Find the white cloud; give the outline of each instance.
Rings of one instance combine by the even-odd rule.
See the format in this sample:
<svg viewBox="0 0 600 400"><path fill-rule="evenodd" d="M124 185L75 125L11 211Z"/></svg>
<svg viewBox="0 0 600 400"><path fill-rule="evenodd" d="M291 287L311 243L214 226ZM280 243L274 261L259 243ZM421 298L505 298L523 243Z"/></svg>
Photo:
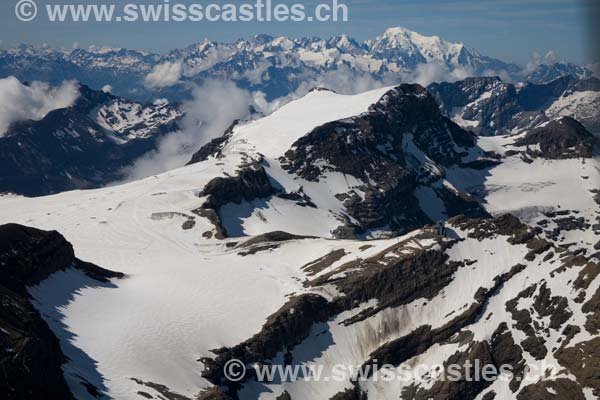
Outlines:
<svg viewBox="0 0 600 400"><path fill-rule="evenodd" d="M233 82L218 80L208 81L193 90L193 99L182 104L185 114L181 130L166 136L159 142L158 149L145 155L124 171L125 181L136 180L183 166L199 148L213 138L222 135L234 120L249 117L249 106L253 106L264 115L268 115L290 102L305 95L315 87L327 88L343 94L355 94L386 86L391 86L401 83L417 83L426 86L434 82L461 80L474 75L471 70L461 67L450 70L444 66L436 64L421 64L412 73L390 73L379 81L368 74L355 71L343 65L338 70L326 72L316 77L309 76L293 93L269 102L263 92L250 93L236 86ZM491 74L500 76L507 80L507 74L503 72L487 71ZM164 67L162 72L166 75L166 71L173 68Z"/></svg>
<svg viewBox="0 0 600 400"><path fill-rule="evenodd" d="M540 65L545 64L550 65L555 63L559 60L555 52L551 50L542 56L537 52L533 53L530 60L527 64L523 72L525 76L530 74L534 72Z"/></svg>
<svg viewBox="0 0 600 400"><path fill-rule="evenodd" d="M366 73L355 71L346 66L342 65L336 71L328 71L315 76L310 75L303 81L295 91L288 95L275 99L270 102L267 101L266 96L263 92L254 92L253 94L255 107L264 114L267 115L275 111L289 102L304 96L311 90L318 87L329 89L341 94L352 95L387 86L391 86L398 83L396 75L391 75L380 80L374 78L370 75Z"/></svg>
<svg viewBox="0 0 600 400"><path fill-rule="evenodd" d="M155 66L152 71L145 78L144 83L147 88L156 89L172 86L179 82L182 75L182 61L176 61L174 62L167 62Z"/></svg>
<svg viewBox="0 0 600 400"><path fill-rule="evenodd" d="M249 106L254 104L254 99L248 91L240 89L234 83L227 81L214 80L206 82L193 90L193 100L183 103L182 107L185 114L181 124L181 130L165 136L160 142L157 149L145 155L124 171L125 181L135 180L150 176L183 166L191 159L191 155L207 142L216 137L221 136L234 120L249 117Z"/></svg>
<svg viewBox="0 0 600 400"><path fill-rule="evenodd" d="M453 82L461 80L474 75L473 71L470 69L462 67L457 67L451 70L446 67L446 66L434 63L429 63L425 64L420 64L412 71L408 73L402 73L400 74L402 82L407 83L417 83L425 87L435 82Z"/></svg>
<svg viewBox="0 0 600 400"><path fill-rule="evenodd" d="M355 94L385 86L385 83L372 77L372 76L366 73L354 71L348 66L342 65L337 70L325 72L302 84L296 92L302 96L311 89L315 87L322 87L330 89L342 94Z"/></svg>
<svg viewBox="0 0 600 400"><path fill-rule="evenodd" d="M159 106L168 105L169 103L168 99L162 98L158 99L156 99L153 103L154 105Z"/></svg>
<svg viewBox="0 0 600 400"><path fill-rule="evenodd" d="M194 88L192 100L183 103L182 108L185 114L181 124L181 130L167 135L159 143L157 149L136 160L133 165L123 170L124 182L140 179L184 166L191 158L192 154L213 138L221 136L234 120L250 118L250 105L266 116L292 100L303 96L314 87L325 87L346 94L353 94L383 86L382 82L376 80L365 74L357 74L346 67L339 70L323 74L317 78L305 82L292 94L268 102L264 93L260 92L251 93L240 88L230 81L210 80Z"/></svg>
<svg viewBox="0 0 600 400"><path fill-rule="evenodd" d="M107 93L107 94L112 92L113 89L112 86L107 84L108 85L103 86L101 90L103 91L101 92Z"/></svg>
<svg viewBox="0 0 600 400"><path fill-rule="evenodd" d="M50 87L47 83L33 82L29 86L23 85L16 77L9 77L4 79L0 79L0 137L5 134L11 124L19 121L30 120L40 120L50 112L56 109L65 108L71 106L75 101L79 95L79 88L77 83L73 81L65 81L60 87Z"/></svg>

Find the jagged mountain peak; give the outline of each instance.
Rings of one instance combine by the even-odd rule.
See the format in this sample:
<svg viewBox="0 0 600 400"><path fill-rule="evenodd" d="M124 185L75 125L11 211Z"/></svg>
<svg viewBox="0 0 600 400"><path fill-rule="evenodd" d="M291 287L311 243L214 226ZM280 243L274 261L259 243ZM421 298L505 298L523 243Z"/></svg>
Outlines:
<svg viewBox="0 0 600 400"><path fill-rule="evenodd" d="M447 66L451 69L461 66L476 70L489 62L489 61L476 52L468 50L462 43L455 43L444 40L437 36L426 36L401 27L387 29L383 35L379 36L373 41L368 43L370 52L380 57L393 59L404 68L415 68L418 64L431 63ZM496 60L492 63L497 67L503 65Z"/></svg>
<svg viewBox="0 0 600 400"><path fill-rule="evenodd" d="M363 47L358 41L348 35L345 34L341 35L337 35L332 37L327 41L329 45L337 48L341 50L351 51L359 49Z"/></svg>
<svg viewBox="0 0 600 400"><path fill-rule="evenodd" d="M421 34L401 26L397 26L395 27L390 27L385 30L381 35L376 38L381 39L398 39L403 37L406 38L426 38L427 36ZM436 36L431 36L432 39L440 39Z"/></svg>
<svg viewBox="0 0 600 400"><path fill-rule="evenodd" d="M515 142L515 146L535 146L536 149L527 148L527 155L531 157L540 157L548 159L589 158L598 153L600 149L600 140L585 129L583 125L571 117L563 116L550 121L532 130L527 132Z"/></svg>
<svg viewBox="0 0 600 400"><path fill-rule="evenodd" d="M153 104L138 103L101 91L94 90L85 85L79 85L79 95L72 105L51 111L38 120L25 120L12 124L4 137L0 139L0 176L1 190L33 196L43 195L68 190L101 186L121 178L122 169L155 147L162 136L177 129L182 113L177 107L166 102L157 102Z"/></svg>
<svg viewBox="0 0 600 400"><path fill-rule="evenodd" d="M519 84L504 82L499 77L474 77L455 82L433 83L427 88L435 97L443 112L460 125L482 135L517 134L533 129L542 124L562 116L572 117L580 122L592 133L600 132L600 116L597 110L600 103L600 81L594 78L579 79L571 75L565 75L546 83L539 84L530 82Z"/></svg>
<svg viewBox="0 0 600 400"><path fill-rule="evenodd" d="M200 196L206 197L205 210L215 215L222 215L223 199L235 199L240 207L247 207L244 202L265 201L262 213L270 221L273 212L283 210L302 215L304 220L312 221L318 212L321 224L289 227L294 234L317 236L353 238L404 233L418 226L435 221L444 213L455 215L456 210L468 215L484 215L479 206L448 184L444 187L443 168L462 162L462 158L476 151L472 135L441 115L433 97L420 85L403 84L393 88L385 88L355 96L346 96L327 91L315 91L283 107L269 117L235 127L200 150L193 158L193 162L207 162L212 159L230 159L241 155L249 167L240 167L239 178L217 179ZM246 229L257 229L256 233L263 232L267 225L251 216L248 224L225 220L217 231L236 236ZM419 201L415 194L421 190L429 190L443 205L435 211L428 204ZM265 132L278 132L277 136L265 140ZM327 195L317 188L332 187ZM246 193L244 198L231 197L235 193Z"/></svg>

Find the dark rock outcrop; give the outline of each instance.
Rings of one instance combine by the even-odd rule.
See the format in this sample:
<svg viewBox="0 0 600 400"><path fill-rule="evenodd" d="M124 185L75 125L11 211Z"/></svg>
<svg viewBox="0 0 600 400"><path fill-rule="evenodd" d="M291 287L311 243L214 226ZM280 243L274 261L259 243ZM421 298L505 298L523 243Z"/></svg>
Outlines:
<svg viewBox="0 0 600 400"><path fill-rule="evenodd" d="M27 290L28 286L38 284L53 273L70 268L78 268L94 279L105 281L111 278L122 277L122 274L114 273L75 258L72 246L57 232L47 232L14 224L0 225L0 348L0 367L2 374L0 381L0 398L11 400L74 399L64 379L61 366L66 361L56 337L31 303Z"/></svg>
<svg viewBox="0 0 600 400"><path fill-rule="evenodd" d="M237 175L229 177L218 177L213 179L207 184L199 195L201 197L208 196L203 208L210 208L218 211L220 207L226 204L231 203L239 204L243 201L250 201L261 198L266 198L278 192L272 185L263 166L258 161L239 168Z"/></svg>
<svg viewBox="0 0 600 400"><path fill-rule="evenodd" d="M46 195L68 190L93 188L98 187L122 178L122 170L144 154L156 148L158 141L164 134L178 130L178 118L170 119L166 118L163 122L147 120L147 126L134 126L130 130L147 129L149 134L125 140L115 137L119 135L108 130L93 117L93 111L102 106L125 100L81 86L80 95L76 102L70 107L52 111L39 121L26 121L13 124L5 135L0 137L0 193L9 192L31 196ZM175 110L171 105L159 106L149 104L139 106L154 110L165 107L167 114ZM129 131L120 133L125 138ZM117 118L128 118L119 114Z"/></svg>
<svg viewBox="0 0 600 400"><path fill-rule="evenodd" d="M255 161L241 167L235 176L219 177L212 179L199 194L199 197L207 197L201 208L194 210L195 214L207 218L215 227L214 232L215 238L222 239L227 237L227 232L221 223L220 211L221 207L229 203L241 204L243 201L250 202L256 199L268 198L280 191L273 186L264 168L260 163ZM212 237L213 233L208 231L204 236Z"/></svg>
<svg viewBox="0 0 600 400"><path fill-rule="evenodd" d="M237 125L239 121L235 120L231 125L225 132L223 135L213 139L209 142L200 148L197 152L193 154L191 159L186 165L190 165L205 161L211 156L218 157L222 148L227 142L231 136L233 132L233 128Z"/></svg>
<svg viewBox="0 0 600 400"><path fill-rule="evenodd" d="M345 391L338 393L332 397L331 398L330 400L366 400L368 399L367 394L355 386L354 388L345 390Z"/></svg>
<svg viewBox="0 0 600 400"><path fill-rule="evenodd" d="M516 131L525 131L533 128L553 117L552 112L548 112L549 107L563 96L586 91L600 92L600 80L592 77L582 79L566 74L544 83L536 83L528 82L521 86L503 82L499 77L474 77L455 82L433 83L427 88L435 98L444 114L467 121L469 129L480 135L493 135L510 134ZM571 115L581 119L581 123L589 130L595 133L600 125L600 113L589 115Z"/></svg>
<svg viewBox="0 0 600 400"><path fill-rule="evenodd" d="M397 234L405 233L432 222L422 209L415 195L415 191L419 185L430 186L449 211L478 216L486 215L481 207L467 196L453 192L441 185L432 185L443 178L443 173L435 172L418 157L421 152L443 170L443 166L450 166L458 163L475 145L473 136L442 115L433 97L420 85L401 85L387 93L365 113L356 117L328 123L315 129L295 142L292 147L280 160L284 169L309 181L318 181L326 172L334 171L353 176L365 183L362 197L354 191L338 195L349 215L358 221L358 225L346 222L345 229L337 235L345 237L359 236L370 230L384 227Z"/></svg>
<svg viewBox="0 0 600 400"><path fill-rule="evenodd" d="M202 375L212 383L216 385L228 388L228 395L237 398L237 391L243 382L253 378L253 371L248 369L243 379L238 382L230 382L224 375L224 367L229 360L236 359L242 361L245 365L270 360L283 350L288 352L305 339L309 334L313 324L327 320L331 315L331 308L326 299L321 296L313 294L303 294L290 300L279 310L268 318L261 331L246 341L232 348L225 348L212 350L218 356L214 359L205 358L201 360L206 368Z"/></svg>
<svg viewBox="0 0 600 400"><path fill-rule="evenodd" d="M538 145L539 149L528 149L526 152L528 156L549 159L590 158L600 149L600 140L586 130L580 123L573 119L568 117L564 117L560 119L552 121L543 126L526 133L524 137L518 139L513 145L520 147Z"/></svg>
<svg viewBox="0 0 600 400"><path fill-rule="evenodd" d="M198 400L232 400L232 398L226 394L220 389L216 387L215 387L208 389L200 394L197 399Z"/></svg>
<svg viewBox="0 0 600 400"><path fill-rule="evenodd" d="M380 365L398 366L426 352L435 344L443 346L460 343L460 348L443 360L443 372L456 374L455 366L463 366L458 379L435 379L424 386L416 383L406 387L401 394L402 398L417 400L452 400L473 399L485 391L500 374L512 372L508 387L513 394L520 390L533 398L540 398L547 388L578 399L584 386L599 390L598 385L596 339L567 347L582 328L567 324L572 315L565 297L554 295L543 281L532 284L507 303L506 308L512 318L494 327L490 339L474 341L470 326L491 318L489 304L509 282L513 283L529 264L558 253L562 254L554 272L559 273L567 268L582 268L577 280L569 283L580 289L587 289L595 276L594 266L581 256L575 256L540 239L538 230L522 223L514 216L508 214L488 219L470 219L463 216L454 217L448 222L450 227L459 229L471 240L481 241L500 236L509 244L529 249L522 262L495 277L492 284L475 291L472 302L461 307L453 318L438 327L427 325L415 326L403 336L386 336L386 332L395 332L395 322L380 327L380 334L385 338L361 365L367 375L349 379L355 388L334 395L334 399L366 399L369 395L360 390L359 379L372 378ZM332 321L342 313L351 310L356 311L352 316L340 322L340 326L349 327L383 311L411 303L417 299L429 300L439 295L453 279L458 268L469 268L471 260L449 261L447 251L462 240L438 237L425 230L416 239L435 239L430 248L407 250L414 239L408 239L367 258L353 260L330 270L332 263L343 257L344 252L327 254L307 265L307 270L314 268L315 279L305 283L305 288L316 290L334 287L337 294L329 301L316 294L307 294L294 298L268 320L259 334L232 348L216 350L217 358L201 360L209 367L203 376L213 383L227 388L229 396L236 398L240 385L255 378L252 370L240 384L225 381L222 370L225 363L233 358L241 359L247 364L270 364L276 355L284 354L284 363L294 365L292 349L302 342L324 334L319 324L318 335L315 327L319 322ZM569 382L559 379L523 387L527 365L525 352L537 359L545 358L552 351L558 362L577 378L577 382ZM561 332L564 338L559 349L545 348L550 329ZM598 298L596 294L581 310L591 318L598 314ZM524 332L527 338L517 343L513 334L514 329ZM521 309L518 302L522 298L530 299L528 309ZM376 304L358 311L357 306L369 303ZM495 395L491 390L484 398L493 399ZM593 329L598 319L588 319ZM518 399L527 399L527 395L519 394ZM489 373L490 365L496 369Z"/></svg>

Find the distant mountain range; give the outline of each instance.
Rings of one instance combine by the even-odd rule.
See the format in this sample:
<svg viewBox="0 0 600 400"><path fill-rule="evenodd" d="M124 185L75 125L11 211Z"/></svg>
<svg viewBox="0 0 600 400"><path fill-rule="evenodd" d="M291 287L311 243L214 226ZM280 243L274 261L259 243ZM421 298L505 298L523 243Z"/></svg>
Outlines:
<svg viewBox="0 0 600 400"><path fill-rule="evenodd" d="M444 82L444 74L457 79L469 76L501 76L516 81L547 82L564 75L572 75L582 79L591 76L591 72L583 67L568 63L541 64L527 69L517 65L489 57L460 43L453 43L434 36L428 37L403 28L390 28L375 39L360 42L346 35L335 36L328 39L313 38L293 39L260 34L248 40L241 39L234 43L220 43L206 40L188 47L171 51L163 55L117 48L58 49L26 46L0 51L0 77L15 76L23 81L40 80L56 84L66 79L76 79L96 89L109 85L115 94L133 99L149 101L159 96L174 100L180 100L190 95L189 82L199 83L209 78L221 78L235 81L241 87L264 92L268 99L285 96L305 86L335 86L336 80L343 81L344 90L359 92L362 87L352 90L346 83L365 80L378 81L388 84L426 79L431 70L421 71L424 64L437 67L436 77Z"/></svg>

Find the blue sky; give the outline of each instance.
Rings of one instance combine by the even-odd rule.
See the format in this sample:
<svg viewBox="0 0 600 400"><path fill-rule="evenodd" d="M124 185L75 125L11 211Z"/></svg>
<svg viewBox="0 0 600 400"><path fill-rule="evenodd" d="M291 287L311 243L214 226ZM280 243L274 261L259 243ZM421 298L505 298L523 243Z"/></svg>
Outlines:
<svg viewBox="0 0 600 400"><path fill-rule="evenodd" d="M71 47L75 41L82 46L93 44L155 51L160 52L198 42L207 36L210 40L229 41L259 33L297 37L302 36L329 36L345 32L361 40L373 38L391 26L401 26L429 35L434 34L451 41L459 41L487 55L523 64L527 62L534 51L542 54L552 50L562 59L582 64L598 61L597 54L592 56L592 49L599 44L592 42L591 26L598 21L599 0L346 0L350 13L350 21L342 23L207 23L143 23L121 24L93 23L53 23L40 21L40 17L33 22L27 23L18 21L14 13L15 0L2 0L0 7L0 39L4 48L19 43L38 44L47 43L52 46ZM70 0L73 3L120 4L130 2L158 5L163 0ZM318 0L280 0L289 4L300 2L308 7L314 5ZM46 3L68 3L68 0L37 0L40 9ZM195 0L202 4L212 1L225 4L224 0ZM192 0L171 0L171 5L177 2L189 4ZM240 4L240 0L226 1Z"/></svg>

